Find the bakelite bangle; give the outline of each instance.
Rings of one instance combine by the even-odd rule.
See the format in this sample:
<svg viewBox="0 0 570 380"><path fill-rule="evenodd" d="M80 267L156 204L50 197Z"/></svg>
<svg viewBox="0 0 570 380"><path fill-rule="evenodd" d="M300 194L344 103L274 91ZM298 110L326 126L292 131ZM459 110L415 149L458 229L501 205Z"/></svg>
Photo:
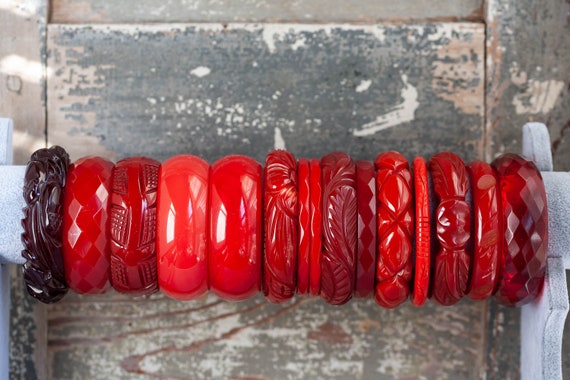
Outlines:
<svg viewBox="0 0 570 380"><path fill-rule="evenodd" d="M466 247L470 237L470 207L466 200L469 185L466 169L462 160L456 155L450 152L443 152L435 155L429 160L429 167L433 181L434 195L438 203L436 211L435 225L437 241L439 246L436 250L435 257L435 266L432 279L432 297L442 305L451 305L459 301L465 293L468 285L470 265L471 259Z"/></svg>
<svg viewBox="0 0 570 380"><path fill-rule="evenodd" d="M210 185L210 246L209 273L210 289L217 295L225 300L238 301L250 298L260 290L261 282L262 250L262 169L260 164L249 157L237 155L223 157L213 164Z"/></svg>
<svg viewBox="0 0 570 380"><path fill-rule="evenodd" d="M194 299L204 294L208 289L208 267L209 235L208 230L210 205L208 199L210 175L210 165L198 157L190 155L178 155L167 160L161 165L159 173L156 230L156 243L158 270L158 284L161 292L172 298L180 300L187 300Z"/></svg>
<svg viewBox="0 0 570 380"><path fill-rule="evenodd" d="M290 299L294 296L296 288L296 282L298 235L298 216L299 212L297 186L297 165L294 155L282 149L269 153L266 159L264 174L264 213L263 220L265 228L265 245L263 275L263 293L270 302L279 303Z"/></svg>
<svg viewBox="0 0 570 380"><path fill-rule="evenodd" d="M320 161L316 159L312 159L309 166L310 186L309 184L310 194L310 266L309 264L310 274L309 290L311 296L319 296L321 289L321 270L322 248L322 232L323 214L322 193L321 172Z"/></svg>
<svg viewBox="0 0 570 380"><path fill-rule="evenodd" d="M429 289L431 259L431 233L429 187L427 168L425 160L421 157L416 157L413 162L416 215L415 226L416 230L415 237L415 254L414 277L411 303L416 306L422 306L428 297Z"/></svg>
<svg viewBox="0 0 570 380"><path fill-rule="evenodd" d="M301 157L298 162L298 193L299 215L298 221L299 225L298 261L297 282L297 293L301 295L309 294L310 248L311 233L310 222L310 201L309 172L309 160Z"/></svg>
<svg viewBox="0 0 570 380"><path fill-rule="evenodd" d="M412 273L412 239L415 229L413 207L412 178L408 162L404 156L397 152L386 152L377 156L375 163L376 170L377 202L378 253L376 272L375 300L381 306L387 308L395 308L408 298L410 291L410 284Z"/></svg>
<svg viewBox="0 0 570 380"><path fill-rule="evenodd" d="M68 172L64 197L63 236L63 254L66 280L70 289L79 294L96 294L105 293L110 287L109 279L110 257L109 237L107 227L109 211L108 207L111 188L111 180L114 163L101 157L84 157L71 164Z"/></svg>
<svg viewBox="0 0 570 380"><path fill-rule="evenodd" d="M69 165L69 157L65 150L57 145L48 149L40 149L33 153L26 167L23 192L23 196L26 204L23 210L24 214L22 221L23 230L22 241L25 247L21 254L26 261L22 268L24 281L29 294L43 303L51 303L59 301L66 293L68 289L65 276L62 252L62 224L63 212L62 205L67 172Z"/></svg>
<svg viewBox="0 0 570 380"><path fill-rule="evenodd" d="M533 300L540 292L544 283L547 257L548 225L547 200L544 187L540 173L534 164L515 154L504 154L491 163L497 171L501 192L502 220L503 224L501 272L496 297L503 304L514 306L520 306Z"/></svg>
<svg viewBox="0 0 570 380"><path fill-rule="evenodd" d="M476 161L469 164L467 168L470 177L473 202L473 254L471 276L469 283L467 296L474 300L483 300L492 295L498 281L499 259L502 251L501 224L499 199L500 195L496 174L493 168L487 163Z"/></svg>
<svg viewBox="0 0 570 380"><path fill-rule="evenodd" d="M113 170L109 228L111 240L110 244L111 252L111 284L118 292L136 296L152 294L158 290L155 236L156 232L156 209L158 177L160 163L156 160L144 157L132 157L118 161Z"/></svg>
<svg viewBox="0 0 570 380"><path fill-rule="evenodd" d="M356 242L357 234L357 218L356 181L355 165L352 159L346 153L336 152L324 156L321 160L321 172L323 192L323 217L322 221L323 243L323 250L321 260L321 297L330 304L339 305L346 303L351 299L354 287Z"/></svg>

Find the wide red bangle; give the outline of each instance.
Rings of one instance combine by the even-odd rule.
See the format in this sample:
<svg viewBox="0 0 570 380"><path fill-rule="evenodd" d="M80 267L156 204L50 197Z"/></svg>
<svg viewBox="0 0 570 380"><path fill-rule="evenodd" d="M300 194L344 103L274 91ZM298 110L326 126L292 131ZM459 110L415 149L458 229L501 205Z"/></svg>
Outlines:
<svg viewBox="0 0 570 380"><path fill-rule="evenodd" d="M248 299L260 290L262 257L262 169L260 164L249 157L237 155L223 157L213 164L210 185L210 243L209 274L210 288L217 295L226 300L237 301Z"/></svg>
<svg viewBox="0 0 570 380"><path fill-rule="evenodd" d="M476 161L469 164L467 168L470 177L473 202L473 254L471 276L469 283L467 296L474 300L483 300L491 295L496 287L498 278L499 262L501 251L502 238L500 237L501 225L498 181L494 169L487 163Z"/></svg>
<svg viewBox="0 0 570 380"><path fill-rule="evenodd" d="M70 165L65 189L63 207L63 255L66 280L69 288L80 294L98 294L106 292L110 287L109 279L110 257L109 237L107 229L108 209L111 187L111 180L114 164L101 157L84 157Z"/></svg>
<svg viewBox="0 0 570 380"><path fill-rule="evenodd" d="M431 257L430 251L431 249L431 233L429 187L427 168L425 161L422 157L416 157L413 162L416 215L415 221L416 235L415 259L414 272L414 281L411 301L414 306L422 306L428 297L429 289Z"/></svg>
<svg viewBox="0 0 570 380"><path fill-rule="evenodd" d="M299 215L298 219L299 227L298 261L297 282L297 293L301 295L309 294L310 235L310 207L309 166L309 160L304 158L300 158L297 165L298 169L298 193Z"/></svg>
<svg viewBox="0 0 570 380"><path fill-rule="evenodd" d="M322 248L322 232L323 212L322 195L321 172L320 161L313 158L310 162L309 176L310 176L310 244L310 280L309 287L310 295L315 296L319 296L321 289L321 270Z"/></svg>
<svg viewBox="0 0 570 380"><path fill-rule="evenodd" d="M395 308L408 298L410 291L410 284L412 273L412 238L415 229L414 222L412 184L412 178L407 159L398 152L384 152L376 157L375 164L377 172L376 179L378 208L377 212L378 234L378 254L376 272L375 300L381 306L387 308Z"/></svg>
<svg viewBox="0 0 570 380"><path fill-rule="evenodd" d="M268 300L275 303L283 302L293 297L296 289L297 252L298 240L298 216L299 210L297 188L297 165L294 155L282 149L269 153L266 159L264 174L265 187L264 194L264 206L265 244L263 282L263 292Z"/></svg>
<svg viewBox="0 0 570 380"><path fill-rule="evenodd" d="M145 157L132 157L118 161L113 169L109 228L111 240L110 244L111 252L111 283L114 289L119 292L137 296L151 294L158 290L156 253L155 244L156 222L156 208L159 162Z"/></svg>
<svg viewBox="0 0 570 380"><path fill-rule="evenodd" d="M208 258L209 242L207 228L209 221L209 207L208 194L210 174L210 166L205 161L198 157L189 155L180 155L168 159L161 165L158 186L158 210L156 219L156 245L158 268L158 282L160 290L169 297L180 300L189 300L200 296L208 290Z"/></svg>
<svg viewBox="0 0 570 380"><path fill-rule="evenodd" d="M323 217L322 221L323 243L323 250L321 260L321 297L330 304L339 305L348 302L352 296L354 286L357 227L356 175L354 162L346 153L335 152L324 156L321 160L321 172L323 192Z"/></svg>
<svg viewBox="0 0 570 380"><path fill-rule="evenodd" d="M467 172L463 162L456 154L449 152L443 152L435 155L429 160L429 168L431 172L435 197L438 204L436 211L436 235L439 245L435 258L435 265L432 286L433 290L432 297L439 303L443 305L451 305L459 301L465 293L468 285L471 255L465 250L470 237L470 205L465 201L469 186Z"/></svg>
<svg viewBox="0 0 570 380"><path fill-rule="evenodd" d="M376 211L376 187L375 168L373 163L369 161L356 161L356 182L358 213L357 226L357 243L356 266L355 296L361 298L368 297L374 290L375 273L376 263L377 226Z"/></svg>
<svg viewBox="0 0 570 380"><path fill-rule="evenodd" d="M501 203L503 223L501 272L496 296L499 302L507 305L518 306L528 303L538 295L542 288L545 276L547 256L548 226L548 218L546 194L540 173L534 164L515 154L505 154L496 159L492 164L497 171L501 192Z"/></svg>

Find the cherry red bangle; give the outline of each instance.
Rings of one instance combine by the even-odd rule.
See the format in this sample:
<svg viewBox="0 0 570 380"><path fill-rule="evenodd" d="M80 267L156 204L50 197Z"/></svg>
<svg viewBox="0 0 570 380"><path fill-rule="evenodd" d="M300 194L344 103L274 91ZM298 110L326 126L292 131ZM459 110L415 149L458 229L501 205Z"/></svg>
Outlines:
<svg viewBox="0 0 570 380"><path fill-rule="evenodd" d="M541 291L545 276L547 256L548 226L548 218L546 194L540 173L534 164L515 154L505 154L496 159L492 164L497 171L501 192L502 222L503 222L501 271L496 298L503 304L513 306L520 306L533 300Z"/></svg>
<svg viewBox="0 0 570 380"><path fill-rule="evenodd" d="M152 294L158 290L155 240L156 226L156 208L159 162L153 159L142 157L132 157L118 161L113 169L109 227L111 240L110 244L111 252L111 285L119 292L136 296Z"/></svg>
<svg viewBox="0 0 570 380"><path fill-rule="evenodd" d="M323 215L321 173L320 161L313 158L310 162L310 168L309 172L310 178L310 245L310 280L309 287L310 295L315 296L319 296L321 289L321 269L322 247L322 219Z"/></svg>
<svg viewBox="0 0 570 380"><path fill-rule="evenodd" d="M355 296L361 298L367 297L374 291L374 287L376 260L376 245L377 231L376 208L376 187L375 168L373 163L369 161L356 161L356 182L358 213L357 228L357 244L356 267Z"/></svg>
<svg viewBox="0 0 570 380"><path fill-rule="evenodd" d="M205 161L198 157L189 155L178 155L167 160L161 165L159 173L156 227L156 247L158 267L158 284L161 291L169 297L180 300L196 299L208 290L208 256L209 244L207 226L209 222L209 209L208 194L210 174L210 166Z"/></svg>
<svg viewBox="0 0 570 380"><path fill-rule="evenodd" d="M321 260L321 297L330 304L340 305L350 301L354 287L357 226L356 175L354 162L347 154L340 152L335 152L324 156L321 160L321 172L323 191L323 217L322 221L323 243L323 250Z"/></svg>
<svg viewBox="0 0 570 380"><path fill-rule="evenodd" d="M470 236L470 207L466 200L469 184L466 169L462 160L456 155L450 152L443 152L435 155L430 159L429 166L432 175L435 197L439 202L436 212L436 235L439 248L435 258L435 266L432 286L433 290L432 297L439 303L443 305L451 305L459 301L465 293L468 283L471 258L466 249Z"/></svg>
<svg viewBox="0 0 570 380"><path fill-rule="evenodd" d="M474 300L483 300L491 296L496 287L498 276L498 261L501 254L501 246L502 240L500 236L501 227L500 220L500 211L498 182L494 169L487 163L477 161L469 164L467 169L470 176L473 201L474 222L473 231L473 254L472 267L467 296Z"/></svg>
<svg viewBox="0 0 570 380"><path fill-rule="evenodd" d="M252 296L260 290L262 257L262 169L260 164L249 157L237 155L223 157L212 165L212 170L210 188L210 246L209 273L210 288L215 294L226 300L235 301L244 300Z"/></svg>
<svg viewBox="0 0 570 380"><path fill-rule="evenodd" d="M429 187L427 168L425 161L422 157L416 157L413 162L416 215L415 228L416 226L416 241L413 290L411 301L414 306L422 306L425 302L428 296L429 290L431 255L430 253L431 245Z"/></svg>
<svg viewBox="0 0 570 380"><path fill-rule="evenodd" d="M412 238L414 231L413 196L412 191L412 178L407 159L398 152L384 152L376 157L375 164L377 172L376 179L378 208L377 212L378 234L378 254L376 270L375 300L381 306L387 308L394 308L404 302L409 297L412 272Z"/></svg>
<svg viewBox="0 0 570 380"><path fill-rule="evenodd" d="M297 293L303 295L309 293L310 247L310 202L309 198L310 194L309 179L309 160L302 158L298 160L298 193L299 215L298 221L299 225L298 265L297 278Z"/></svg>
<svg viewBox="0 0 570 380"><path fill-rule="evenodd" d="M276 150L267 155L264 173L265 186L264 199L265 249L264 260L263 293L270 302L278 303L286 301L295 295L296 283L298 232L298 216L299 210L297 188L297 164L293 154L283 150Z"/></svg>
<svg viewBox="0 0 570 380"><path fill-rule="evenodd" d="M109 279L110 257L109 237L107 229L108 209L109 198L111 189L111 180L114 164L101 157L85 157L78 160L69 167L64 197L63 234L63 254L66 280L70 289L79 294L96 294L105 293L110 287Z"/></svg>

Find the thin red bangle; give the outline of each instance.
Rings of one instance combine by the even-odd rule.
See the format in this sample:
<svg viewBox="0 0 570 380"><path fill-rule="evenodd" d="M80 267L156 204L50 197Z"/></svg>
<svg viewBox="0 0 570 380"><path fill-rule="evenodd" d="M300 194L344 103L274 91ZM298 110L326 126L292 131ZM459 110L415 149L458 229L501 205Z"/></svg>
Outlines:
<svg viewBox="0 0 570 380"><path fill-rule="evenodd" d="M443 152L435 155L429 160L429 168L432 176L435 199L439 202L436 212L436 234L439 245L435 258L435 266L432 281L432 297L442 305L451 305L459 301L465 293L468 285L471 258L466 246L470 238L470 205L465 201L469 186L467 172L463 162L456 154L449 152Z"/></svg>
<svg viewBox="0 0 570 380"><path fill-rule="evenodd" d="M282 150L276 150L268 154L265 165L264 178L265 183L264 198L265 251L264 256L263 293L270 302L281 303L293 297L296 289L297 251L298 243L298 216L299 212L297 186L297 164L294 156L289 152Z"/></svg>
<svg viewBox="0 0 570 380"><path fill-rule="evenodd" d="M109 238L107 229L108 207L112 173L114 165L111 161L98 157L91 156L82 158L70 165L67 176L63 206L63 255L66 280L69 288L80 294L97 294L104 293L110 288L109 277L110 257Z"/></svg>
<svg viewBox="0 0 570 380"><path fill-rule="evenodd" d="M501 225L498 181L494 169L487 163L476 161L468 164L467 169L470 176L473 201L473 218L474 222L473 231L473 254L472 267L467 296L474 300L483 300L492 295L497 283L502 240L500 237Z"/></svg>
<svg viewBox="0 0 570 380"><path fill-rule="evenodd" d="M321 261L321 297L330 304L339 305L346 303L351 299L354 287L357 225L356 175L354 162L346 153L336 152L324 156L321 160L323 195L323 217L322 221L323 243L323 249Z"/></svg>
<svg viewBox="0 0 570 380"><path fill-rule="evenodd" d="M311 296L319 296L321 289L321 270L322 248L322 219L323 215L321 173L320 161L313 158L310 162L310 168L309 172L310 178L310 262L310 286L309 290Z"/></svg>
<svg viewBox="0 0 570 380"><path fill-rule="evenodd" d="M157 267L155 243L156 223L156 208L159 162L145 157L132 157L118 161L113 169L110 217L109 227L111 240L110 244L111 252L111 283L115 290L122 293L139 296L152 294L158 290L157 275Z"/></svg>
<svg viewBox="0 0 570 380"><path fill-rule="evenodd" d="M413 162L416 215L415 221L416 233L416 241L413 290L411 301L414 306L422 306L428 297L429 289L431 256L430 252L431 248L431 230L429 192L429 186L426 162L422 157L416 157Z"/></svg>
<svg viewBox="0 0 570 380"><path fill-rule="evenodd" d="M208 237L209 209L208 193L210 176L210 165L199 157L188 155L179 155L166 160L161 166L159 176L157 210L157 235L156 239L158 270L158 282L160 290L169 297L180 300L187 300L194 299L204 294L208 289L208 259L209 241Z"/></svg>
<svg viewBox="0 0 570 380"><path fill-rule="evenodd" d="M309 160L301 157L298 162L298 192L299 214L298 222L299 222L298 266L297 277L297 293L301 295L309 294L310 246L310 207L309 166Z"/></svg>
<svg viewBox="0 0 570 380"><path fill-rule="evenodd" d="M541 291L545 278L547 255L548 227L548 215L546 194L540 173L534 164L515 154L505 154L493 161L492 165L497 171L501 192L503 231L502 239L503 251L498 289L496 296L500 303L512 306L520 306L533 300Z"/></svg>
<svg viewBox="0 0 570 380"><path fill-rule="evenodd" d="M410 291L410 283L412 275L412 237L415 231L413 206L412 177L408 162L404 156L397 152L380 153L375 160L377 193L378 253L376 272L375 300L381 306L387 308L395 308L408 298Z"/></svg>
<svg viewBox="0 0 570 380"><path fill-rule="evenodd" d="M376 187L375 168L373 163L369 161L356 161L356 182L358 213L358 219L356 267L355 296L361 298L367 297L374 291L374 287L376 260L377 230L376 209Z"/></svg>

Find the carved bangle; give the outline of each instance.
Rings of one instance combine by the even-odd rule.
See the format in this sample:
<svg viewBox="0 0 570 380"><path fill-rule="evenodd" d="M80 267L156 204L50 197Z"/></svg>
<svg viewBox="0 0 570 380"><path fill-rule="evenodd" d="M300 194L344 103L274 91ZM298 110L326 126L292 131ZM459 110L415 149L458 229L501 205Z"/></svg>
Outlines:
<svg viewBox="0 0 570 380"><path fill-rule="evenodd" d="M319 296L321 289L321 271L322 249L322 243L323 239L322 232L323 213L321 173L320 161L316 159L311 159L309 169L310 183L309 187L310 191L310 265L310 282L309 287L310 295L315 296Z"/></svg>
<svg viewBox="0 0 570 380"><path fill-rule="evenodd" d="M299 240L298 247L298 260L297 283L297 293L301 295L309 294L310 248L310 207L309 166L309 160L301 157L298 162L298 196L299 212L298 223L299 221L298 236Z"/></svg>

